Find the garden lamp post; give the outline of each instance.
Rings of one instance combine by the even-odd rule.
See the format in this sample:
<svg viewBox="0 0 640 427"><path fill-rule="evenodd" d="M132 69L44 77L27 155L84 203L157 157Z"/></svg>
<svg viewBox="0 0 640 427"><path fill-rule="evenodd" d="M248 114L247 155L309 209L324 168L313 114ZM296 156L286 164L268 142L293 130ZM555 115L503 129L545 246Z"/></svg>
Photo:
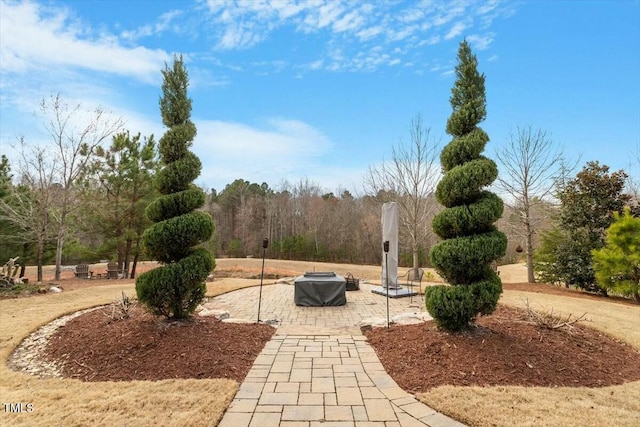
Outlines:
<svg viewBox="0 0 640 427"><path fill-rule="evenodd" d="M264 237L262 245L263 251L262 261L261 278L260 284L259 299L258 308L257 323L261 322L260 321L260 315L261 301L263 282L264 271L265 257L266 250L268 246L268 239Z"/></svg>

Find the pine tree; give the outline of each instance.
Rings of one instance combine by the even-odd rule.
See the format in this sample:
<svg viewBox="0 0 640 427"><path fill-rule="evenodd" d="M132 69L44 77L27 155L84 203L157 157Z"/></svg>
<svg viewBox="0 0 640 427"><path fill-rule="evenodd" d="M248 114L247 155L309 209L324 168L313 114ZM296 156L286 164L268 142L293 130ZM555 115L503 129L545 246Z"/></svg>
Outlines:
<svg viewBox="0 0 640 427"><path fill-rule="evenodd" d="M625 207L624 215L614 212L614 221L607 230L606 235L605 245L602 249L593 251L595 275L599 286L627 296L631 296L640 303L640 218L633 218L630 207Z"/></svg>
<svg viewBox="0 0 640 427"><path fill-rule="evenodd" d="M147 252L163 265L139 276L136 281L136 289L139 300L145 303L153 313L176 319L188 318L202 300L206 290L205 280L215 265L212 254L205 249L195 247L208 240L213 235L214 227L210 214L195 210L204 205L205 197L204 192L192 183L201 172L201 161L189 149L196 134L196 126L190 121L191 101L187 96L188 76L181 57L175 57L172 69L167 65L163 71L163 95L160 100L160 108L164 124L168 129L158 143L162 167L156 177L156 186L161 196L148 206L146 214L155 223L143 233L143 242Z"/></svg>
<svg viewBox="0 0 640 427"><path fill-rule="evenodd" d="M427 309L441 327L451 331L457 331L468 327L475 319L478 314L490 314L496 309L498 299L502 291L501 280L491 267L491 263L506 254L507 237L492 224L502 216L503 203L497 195L483 189L497 179L498 171L495 162L481 155L490 137L477 125L486 118L485 76L477 71L477 60L466 41L462 41L459 49L455 83L450 100L453 111L447 122L447 132L454 138L441 152L441 164L445 173L436 190L436 199L447 208L434 218L433 229L443 240L432 248L430 255L431 262L439 273L452 286L440 286L428 288L425 298Z"/></svg>

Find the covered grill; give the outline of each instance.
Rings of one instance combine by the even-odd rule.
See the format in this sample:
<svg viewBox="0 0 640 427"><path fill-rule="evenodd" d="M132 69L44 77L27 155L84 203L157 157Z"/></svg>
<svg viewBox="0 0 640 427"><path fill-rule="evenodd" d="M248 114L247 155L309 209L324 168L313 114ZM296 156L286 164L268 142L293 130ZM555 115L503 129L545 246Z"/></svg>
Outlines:
<svg viewBox="0 0 640 427"><path fill-rule="evenodd" d="M340 306L346 304L346 281L344 277L332 272L308 272L303 275L296 277L294 284L294 301L297 306Z"/></svg>

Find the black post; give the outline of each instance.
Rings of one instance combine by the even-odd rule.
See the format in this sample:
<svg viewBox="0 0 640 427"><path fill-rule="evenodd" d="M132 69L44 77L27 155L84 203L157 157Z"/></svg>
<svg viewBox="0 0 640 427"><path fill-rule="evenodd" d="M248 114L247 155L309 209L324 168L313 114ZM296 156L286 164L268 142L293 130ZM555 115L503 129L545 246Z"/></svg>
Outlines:
<svg viewBox="0 0 640 427"><path fill-rule="evenodd" d="M411 280L411 284L409 292L410 292L410 306L412 306L413 288L413 284L414 284L413 280L414 280L416 276L414 275L419 274L417 269L413 269L413 271L409 270L411 271L407 274L408 281L407 282L407 287L408 285L409 280ZM410 273L411 275L413 272L414 276L410 278L409 277Z"/></svg>
<svg viewBox="0 0 640 427"><path fill-rule="evenodd" d="M387 313L387 327L388 329L390 325L389 306L389 292L390 288L389 289L388 261L389 241L385 241L384 240L383 247L385 254L385 260L386 282L386 291Z"/></svg>
<svg viewBox="0 0 640 427"><path fill-rule="evenodd" d="M257 323L261 322L260 321L260 316L261 300L263 281L264 270L265 258L266 249L268 246L268 239L264 237L262 245L263 251L262 261L261 278L260 284L259 299L258 310Z"/></svg>

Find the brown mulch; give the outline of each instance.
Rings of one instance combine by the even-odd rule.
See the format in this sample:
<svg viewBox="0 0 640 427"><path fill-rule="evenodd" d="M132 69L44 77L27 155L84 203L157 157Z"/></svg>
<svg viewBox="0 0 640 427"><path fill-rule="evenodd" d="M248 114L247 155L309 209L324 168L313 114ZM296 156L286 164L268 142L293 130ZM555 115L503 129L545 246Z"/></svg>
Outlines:
<svg viewBox="0 0 640 427"><path fill-rule="evenodd" d="M387 371L401 387L410 392L422 392L439 385L478 386L514 385L531 386L578 386L596 387L640 380L640 352L625 344L580 323L568 329L550 330L525 322L521 311L501 306L493 315L478 319L476 329L453 336L437 330L432 321L425 324L374 329L366 333ZM240 382L244 379L254 360L275 331L268 325L222 323L212 318L197 317L187 322L169 322L151 315L136 306L128 319L111 320L111 308L100 309L77 317L58 330L50 339L46 351L48 360L65 361L63 372L64 376L89 381L157 380L172 378L229 378ZM505 289L550 293L566 296L637 305L632 301L603 297L548 285L530 284L504 284ZM115 280L108 283L123 283Z"/></svg>
<svg viewBox="0 0 640 427"><path fill-rule="evenodd" d="M91 381L156 380L182 378L225 378L243 382L255 359L276 330L272 326L261 324L229 324L221 322L212 317L195 317L187 321L167 321L153 316L136 305L127 319L111 320L111 308L99 309L79 316L57 330L50 339L45 351L45 358L54 361L64 361L63 373L65 377Z"/></svg>
<svg viewBox="0 0 640 427"><path fill-rule="evenodd" d="M434 387L443 385L466 386L508 386L577 387L599 387L640 380L640 352L629 346L593 329L576 324L563 328L551 330L526 321L524 312L500 305L493 315L479 318L475 329L457 334L449 334L439 330L433 322L416 325L375 328L365 333L369 342L374 348L386 370L402 388L412 393L425 392Z"/></svg>

